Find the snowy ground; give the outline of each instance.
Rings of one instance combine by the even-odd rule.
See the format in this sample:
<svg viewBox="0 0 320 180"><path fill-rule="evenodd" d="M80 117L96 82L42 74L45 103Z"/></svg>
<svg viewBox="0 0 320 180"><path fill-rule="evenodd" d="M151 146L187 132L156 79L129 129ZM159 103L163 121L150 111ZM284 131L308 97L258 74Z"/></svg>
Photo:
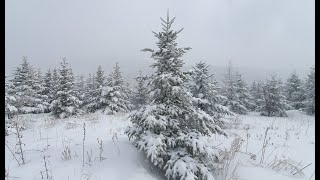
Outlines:
<svg viewBox="0 0 320 180"><path fill-rule="evenodd" d="M27 145L22 147L25 152L26 164L19 166L7 147L5 151L6 157L6 171L9 172L9 179L15 179L14 177L21 179L41 179L41 175L40 171L45 171L43 155L49 156L47 161L49 174L54 179L61 180L84 179L97 180L107 179L116 180L135 179L139 180L148 179L164 179L155 175L146 167L144 160L143 155L135 149L124 133L125 129L129 123L126 119L126 115L104 115L96 113L74 118L59 120L53 120L47 114L33 115L25 115L20 118L25 119L27 129L22 131L23 136L22 141ZM233 128L225 130L229 135L228 139L222 136L213 136L212 138L221 150L229 150L233 140L239 137L243 139L241 148L232 160L226 179L265 180L263 179L288 180L299 179L303 180L316 179L313 174L315 167L315 134L314 117L305 115L296 111L288 111L288 118L276 118L262 117L255 113L243 116L239 116L235 119L230 119ZM276 160L282 160L282 162L289 162L301 169L311 163L313 163L307 167L300 173L293 175L296 171L291 172L290 166L284 163L272 168L272 163L279 162ZM270 128L267 135L267 139L271 137L265 149L265 156L264 161L260 163L262 154L261 150L264 140L265 131L268 126ZM6 137L6 143L15 152L16 135L13 133ZM85 165L83 166L82 148L83 138L83 122L86 123L86 134L84 143L85 153ZM62 159L62 152L66 146L70 147L71 153L71 160L66 160ZM103 140L103 149L102 156L106 159L99 161L99 145L97 139ZM250 135L247 146L247 134L251 134ZM216 177L221 180L221 175ZM44 180L46 176L44 172Z"/></svg>
<svg viewBox="0 0 320 180"><path fill-rule="evenodd" d="M239 124L236 129L229 129L230 139L234 139L235 137L240 136L244 140L241 149L242 152L246 152L247 138L247 131L250 136L248 140L247 152L256 155L256 160L250 159L248 155L241 153L238 153L238 158L240 165L238 166L237 173L240 179L253 180L265 180L274 179L279 180L302 179L308 180L310 179L315 179L313 174L315 169L315 121L314 117L305 115L297 111L288 111L288 118L263 117L256 113L250 113L250 115L240 116L238 118ZM288 162L293 165L297 165L298 169L301 169L308 165L299 175L296 170L292 170L290 165L283 163L276 167L276 163L272 169L272 164L275 162L280 162L276 160L280 160ZM264 140L265 132L267 127L269 127L266 139L270 138L267 146L265 150L264 162L260 163L262 154L260 150L262 149Z"/></svg>

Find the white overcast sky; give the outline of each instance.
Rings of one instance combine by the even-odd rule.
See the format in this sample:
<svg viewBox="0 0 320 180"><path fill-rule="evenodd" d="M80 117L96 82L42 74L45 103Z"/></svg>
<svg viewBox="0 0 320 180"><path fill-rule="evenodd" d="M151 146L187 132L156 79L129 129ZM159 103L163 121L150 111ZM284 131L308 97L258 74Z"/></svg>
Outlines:
<svg viewBox="0 0 320 180"><path fill-rule="evenodd" d="M315 0L172 0L69 0L5 0L5 55L6 73L11 73L16 66L21 63L22 56L28 56L29 61L35 66L44 69L58 65L63 57L67 57L74 70L79 73L85 73L94 72L99 64L107 71L117 60L124 67L136 70L153 62L149 57L150 55L139 50L148 47L154 48L156 40L151 31L157 31L161 30L159 17L165 17L168 7L171 15L177 17L173 28L178 29L185 27L178 39L179 45L193 47L184 57L186 64L191 65L201 60L215 66L226 66L230 57L234 66L271 69L302 69L307 70L314 65L315 57Z"/></svg>

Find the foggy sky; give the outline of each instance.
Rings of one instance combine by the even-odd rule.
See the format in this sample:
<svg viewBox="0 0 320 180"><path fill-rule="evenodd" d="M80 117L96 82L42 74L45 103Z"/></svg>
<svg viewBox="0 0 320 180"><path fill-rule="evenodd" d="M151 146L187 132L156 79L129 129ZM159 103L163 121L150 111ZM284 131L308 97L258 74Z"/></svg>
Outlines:
<svg viewBox="0 0 320 180"><path fill-rule="evenodd" d="M6 74L11 73L14 68L21 63L22 56L27 56L31 64L42 69L46 69L58 66L63 57L67 58L76 73L87 73L96 71L97 66L101 64L107 73L117 60L124 70L138 71L151 64L150 54L139 51L144 48L155 48L156 39L151 31L161 31L160 16L165 18L168 7L171 16L175 16L176 20L173 28L177 30L183 27L185 29L178 35L178 42L180 46L193 48L183 58L187 65L192 65L200 60L208 63L214 67L226 66L230 57L234 66L261 69L279 69L307 71L314 65L315 51L315 11L314 0L198 0L164 0L158 1L150 0L31 0L5 0L5 60Z"/></svg>

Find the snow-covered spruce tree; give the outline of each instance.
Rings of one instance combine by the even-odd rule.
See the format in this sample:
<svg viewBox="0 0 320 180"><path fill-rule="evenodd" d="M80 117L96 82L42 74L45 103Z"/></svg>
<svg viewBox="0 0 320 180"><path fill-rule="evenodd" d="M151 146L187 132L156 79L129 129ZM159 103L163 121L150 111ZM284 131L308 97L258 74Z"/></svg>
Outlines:
<svg viewBox="0 0 320 180"><path fill-rule="evenodd" d="M146 105L146 104L148 100L148 90L146 86L146 82L147 78L144 74L143 76L141 69L139 72L139 75L135 78L137 85L136 85L133 93L132 94L132 100L133 104L135 107L135 109L139 109L141 106Z"/></svg>
<svg viewBox="0 0 320 180"><path fill-rule="evenodd" d="M51 103L53 101L58 91L58 89L60 85L60 74L59 74L57 69L55 67L52 72L52 82L53 86L52 87L52 91L53 95Z"/></svg>
<svg viewBox="0 0 320 180"><path fill-rule="evenodd" d="M225 74L224 85L224 92L223 94L227 99L224 104L226 106L233 112L239 114L247 114L248 111L243 102L242 103L238 93L237 86L238 84L237 79L235 75L232 71L231 66L231 62L229 62L228 72Z"/></svg>
<svg viewBox="0 0 320 180"><path fill-rule="evenodd" d="M45 112L49 112L50 107L49 100L49 99L45 91L44 80L42 76L41 70L39 68L38 70L34 72L32 87L35 93L35 100L38 105L36 105L40 108L39 113Z"/></svg>
<svg viewBox="0 0 320 180"><path fill-rule="evenodd" d="M93 96L93 94L95 90L95 76L93 74L89 73L87 79L85 81L85 95L83 99L82 106L86 109L89 113L88 104L92 103L90 101Z"/></svg>
<svg viewBox="0 0 320 180"><path fill-rule="evenodd" d="M11 79L12 84L12 88L10 88L10 92L9 93L15 96L16 100L14 106L18 108L18 113L39 113L43 112L43 106L37 101L39 101L35 83L35 72L33 68L29 63L27 59L27 57L23 57L22 62L22 64L14 71L13 75L13 79Z"/></svg>
<svg viewBox="0 0 320 180"><path fill-rule="evenodd" d="M303 108L303 102L305 98L305 93L303 87L303 83L302 81L294 71L287 80L285 87L285 93L287 102L288 100L289 105L298 110Z"/></svg>
<svg viewBox="0 0 320 180"><path fill-rule="evenodd" d="M128 98L130 109L129 107L129 112L133 110L134 108L133 102L133 98L132 98L134 95L134 87L131 87L130 83L126 82L126 84L127 90L126 90Z"/></svg>
<svg viewBox="0 0 320 180"><path fill-rule="evenodd" d="M191 72L191 80L189 83L189 88L194 98L195 106L199 108L208 114L212 116L216 124L222 125L225 123L220 119L226 115L233 115L226 106L221 105L226 101L226 97L217 92L221 88L217 86L217 83L214 78L214 74L209 74L209 66L202 62L198 62L193 68Z"/></svg>
<svg viewBox="0 0 320 180"><path fill-rule="evenodd" d="M76 90L78 99L82 102L84 101L86 93L85 95L85 87L84 76L85 75L81 74L76 76L75 85Z"/></svg>
<svg viewBox="0 0 320 180"><path fill-rule="evenodd" d="M47 100L48 103L51 104L51 103L53 100L55 92L54 89L54 83L55 83L53 79L53 75L51 71L51 69L47 69L49 70L45 73L44 80L44 87L43 94L46 95L48 99ZM49 105L49 107L47 111L51 112L51 109Z"/></svg>
<svg viewBox="0 0 320 180"><path fill-rule="evenodd" d="M119 64L117 62L116 64L113 71L109 76L107 80L107 86L103 88L102 94L101 95L107 98L107 105L105 109L104 110L105 113L110 114L122 113L129 112L132 108L133 107L130 101L130 97L129 96L130 90L128 85L125 81L120 70Z"/></svg>
<svg viewBox="0 0 320 180"><path fill-rule="evenodd" d="M280 79L277 79L275 75L271 75L271 79L268 79L263 88L264 100L262 106L260 110L260 114L263 116L271 116L286 117L287 115L285 111L289 107L290 107L286 102L285 97L283 94L283 89L282 84Z"/></svg>
<svg viewBox="0 0 320 180"><path fill-rule="evenodd" d="M78 113L79 107L81 105L81 101L78 99L77 94L74 87L75 87L75 81L73 73L71 69L66 61L65 57L61 63L60 62L61 68L62 69L59 69L60 73L59 86L57 90L58 90L54 100L51 104L52 115L59 118L64 118L69 117Z"/></svg>
<svg viewBox="0 0 320 180"><path fill-rule="evenodd" d="M260 110L262 106L264 100L263 87L263 83L260 81L257 82L257 83L254 81L251 86L250 89L250 95L252 96L253 102L254 105L253 110L257 112L260 112Z"/></svg>
<svg viewBox="0 0 320 180"><path fill-rule="evenodd" d="M16 99L14 96L14 95L8 93L8 92L10 89L10 85L7 81L7 76L5 76L5 134L6 136L9 135L9 127L12 127L13 119L14 115L18 113L18 109L14 106Z"/></svg>
<svg viewBox="0 0 320 180"><path fill-rule="evenodd" d="M304 109L306 113L311 115L315 114L315 69L316 68L312 67L305 82L305 86L306 98L304 102L305 109L304 107Z"/></svg>
<svg viewBox="0 0 320 180"><path fill-rule="evenodd" d="M104 71L103 71L101 66L99 65L97 70L96 75L94 78L96 83L95 86L97 87L104 86L105 84L105 80Z"/></svg>
<svg viewBox="0 0 320 180"><path fill-rule="evenodd" d="M17 114L18 110L14 105L14 104L16 100L15 96L11 94L10 95L8 91L10 91L10 86L8 82L7 81L7 76L5 76L5 113L9 120L10 119L11 119L14 114Z"/></svg>
<svg viewBox="0 0 320 180"><path fill-rule="evenodd" d="M89 79L89 86L94 87L89 91L91 91L91 95L89 99L89 104L87 104L87 108L89 112L94 112L98 110L103 110L107 107L109 100L108 96L105 96L105 94L103 94L105 86L105 80L104 71L103 71L101 66L98 66L97 72L95 77L91 77L94 82L92 83L91 84Z"/></svg>
<svg viewBox="0 0 320 180"><path fill-rule="evenodd" d="M165 170L165 176L169 179L180 179L184 180L203 179L214 179L211 173L211 169L207 165L207 161L211 158L216 159L216 153L206 138L213 133L225 134L223 130L216 124L211 116L193 105L191 93L186 89L186 75L181 70L183 65L182 56L189 48L178 48L176 42L177 34L183 30L175 31L171 29L174 19L169 20L169 14L166 20L162 20L163 31L154 34L158 40L157 44L158 50L146 49L142 50L152 52L152 58L156 61L151 67L155 68L155 72L150 78L150 103L141 107L138 111L133 111L130 115L132 126L125 131L127 135L134 140L134 143L138 149L146 153L147 158L155 166L161 169Z"/></svg>
<svg viewBox="0 0 320 180"><path fill-rule="evenodd" d="M236 88L236 92L239 100L239 103L244 106L247 110L253 110L254 108L253 97L250 95L248 86L244 80L242 76L239 72L236 72L235 75L235 83L234 83ZM246 114L247 112L244 111L242 114Z"/></svg>

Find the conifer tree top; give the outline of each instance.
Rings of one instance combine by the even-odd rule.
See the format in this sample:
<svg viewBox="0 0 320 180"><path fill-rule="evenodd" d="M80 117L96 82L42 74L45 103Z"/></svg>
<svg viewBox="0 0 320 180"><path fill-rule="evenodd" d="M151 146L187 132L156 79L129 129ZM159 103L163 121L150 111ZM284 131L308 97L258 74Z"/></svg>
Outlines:
<svg viewBox="0 0 320 180"><path fill-rule="evenodd" d="M175 31L171 29L172 24L174 23L175 17L171 19L170 20L169 13L168 11L166 21L162 18L160 18L162 22L161 24L162 26L162 31L158 33L157 33L153 31L154 35L158 40L156 44L159 49L156 51L149 48L146 48L141 51L147 51L152 52L152 56L151 57L158 61L151 66L158 69L156 70L161 73L162 72L175 72L177 68L178 69L182 67L183 63L179 58L187 51L185 50L189 50L192 49L188 47L186 48L178 48L177 45L176 39L178 34L183 30L183 28L178 31ZM170 66L167 65L170 64Z"/></svg>

